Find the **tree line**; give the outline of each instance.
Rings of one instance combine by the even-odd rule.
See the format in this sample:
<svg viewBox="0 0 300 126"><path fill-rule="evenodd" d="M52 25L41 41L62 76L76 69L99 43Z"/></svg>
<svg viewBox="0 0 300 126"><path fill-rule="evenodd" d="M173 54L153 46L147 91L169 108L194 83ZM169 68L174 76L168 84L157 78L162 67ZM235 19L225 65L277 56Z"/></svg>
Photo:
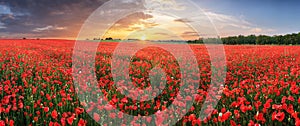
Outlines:
<svg viewBox="0 0 300 126"><path fill-rule="evenodd" d="M257 36L255 35L244 36L242 35L236 36L232 36L221 38L223 44L234 45L246 44L257 45L272 45L270 44L279 45L296 45L300 44L300 32L298 33L289 34L283 35L276 35L272 36L262 35ZM186 42L191 43L203 44L208 39L202 40L204 39L199 39L197 40L190 40Z"/></svg>

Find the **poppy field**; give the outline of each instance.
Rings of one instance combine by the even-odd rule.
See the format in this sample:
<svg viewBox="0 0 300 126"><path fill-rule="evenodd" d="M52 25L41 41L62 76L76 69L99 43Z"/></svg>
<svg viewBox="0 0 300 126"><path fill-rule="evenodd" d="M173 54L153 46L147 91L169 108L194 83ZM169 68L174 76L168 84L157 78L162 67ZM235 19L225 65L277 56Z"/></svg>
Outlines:
<svg viewBox="0 0 300 126"><path fill-rule="evenodd" d="M126 89L121 86L125 83L121 75L112 73L111 62L118 64L124 64L122 60L113 60L112 55L118 43L114 42L104 42L98 48L94 64L97 81L97 89L83 86L79 87L74 86L74 73L87 74L91 71L72 71L72 59L75 42L66 40L0 40L0 126L39 125L60 126L111 125L113 120L125 125L167 125L174 115L162 115L152 119L150 115L166 110L173 104L181 107L175 113L183 113L184 117L177 121L176 125L230 125L234 126L243 125L253 126L266 125L295 125L300 126L300 93L300 46L251 45L224 45L226 57L226 79L221 94L221 98L215 108L206 108L213 109L213 113L202 121L198 118L204 101L207 97L211 81L211 73L210 56L204 45L193 44L189 45L196 57L199 73L188 74L180 72L180 66L175 57L168 51L155 47L148 47L138 51L131 59L128 70L129 76L124 77L132 81L132 87L137 87L154 92L148 95L143 95L133 100L140 92L129 92L127 97L123 95ZM186 87L185 93L192 92L198 94L191 97L182 97L180 101L175 100L178 95L184 95L179 91L181 87L180 81L189 76L193 78L200 78L197 88L193 85ZM135 118L125 119L124 113L135 116L145 116L146 123L139 123ZM91 101L81 101L77 98L85 93L91 93L87 96L97 96ZM160 84L151 87L151 77L159 80ZM118 113L104 113L104 110L111 110L118 109ZM186 111L187 102L192 102L192 106ZM186 79L184 83L196 82L192 79ZM109 103L110 107L104 106L103 101ZM88 79L88 76L82 76L81 80ZM102 92L105 96L100 96L96 93ZM166 73L162 77L158 73ZM121 77L116 80L114 76ZM154 68L160 68L155 71Z"/></svg>

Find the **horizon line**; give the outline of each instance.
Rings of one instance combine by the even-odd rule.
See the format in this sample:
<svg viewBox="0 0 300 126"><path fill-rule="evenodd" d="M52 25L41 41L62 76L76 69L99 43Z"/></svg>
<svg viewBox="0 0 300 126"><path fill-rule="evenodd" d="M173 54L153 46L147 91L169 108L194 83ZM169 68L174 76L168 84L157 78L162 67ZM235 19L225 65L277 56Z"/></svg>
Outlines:
<svg viewBox="0 0 300 126"><path fill-rule="evenodd" d="M77 39L73 39L67 38L58 38L60 37L54 38L43 38L35 37L37 38L30 37L32 38L22 37L18 38L14 37L15 38L0 38L0 40L41 40L39 39L48 40L64 40L77 41ZM235 35L221 36L223 37L219 36L217 37L221 39L223 38L236 37L241 36L245 36L245 37L253 35L256 36L270 36L268 37L282 36L296 34L300 34L300 30L299 32L295 32L283 34L275 34L271 35L261 34L257 34L259 35L254 34L242 35L244 34ZM148 41L189 41L200 40L201 38L200 36L198 39L194 39L180 40L171 40L173 39L165 40L145 40ZM119 40L123 41L130 40L137 40L141 41L142 40L132 38L126 39L121 39L118 38L114 39L111 40ZM104 39L95 38L89 39L91 38L87 38L82 40L86 40L99 40L106 41L104 37ZM78 39L79 40L80 40L82 39Z"/></svg>

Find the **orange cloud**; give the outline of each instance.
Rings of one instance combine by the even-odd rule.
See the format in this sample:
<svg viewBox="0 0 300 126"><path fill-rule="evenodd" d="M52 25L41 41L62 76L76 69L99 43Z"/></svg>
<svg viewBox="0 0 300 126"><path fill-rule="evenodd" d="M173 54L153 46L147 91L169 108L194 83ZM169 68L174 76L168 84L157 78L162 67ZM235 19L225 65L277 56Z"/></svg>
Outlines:
<svg viewBox="0 0 300 126"><path fill-rule="evenodd" d="M103 38L113 37L112 38L122 39L126 39L130 38L135 39L141 39L142 36L147 36L147 39L156 40L172 40L185 39L183 40L197 39L199 38L198 34L191 28L185 23L187 23L192 22L187 19L178 19L171 17L157 14L153 13L149 14L148 13L138 12L140 13L135 13L124 18L115 23L106 33ZM186 34L188 33L195 33L193 34ZM141 33L136 33L136 32L140 32Z"/></svg>

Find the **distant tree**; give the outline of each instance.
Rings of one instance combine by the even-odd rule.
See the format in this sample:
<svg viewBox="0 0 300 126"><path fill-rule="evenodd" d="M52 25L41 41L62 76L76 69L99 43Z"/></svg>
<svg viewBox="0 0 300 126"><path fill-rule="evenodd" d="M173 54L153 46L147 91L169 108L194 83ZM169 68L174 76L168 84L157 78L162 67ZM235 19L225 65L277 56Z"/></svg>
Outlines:
<svg viewBox="0 0 300 126"><path fill-rule="evenodd" d="M257 45L261 45L265 44L265 37L267 37L263 35L259 35L256 39L256 43Z"/></svg>
<svg viewBox="0 0 300 126"><path fill-rule="evenodd" d="M297 34L295 33L294 32L291 36L291 43L292 45L296 45L298 40L297 39Z"/></svg>
<svg viewBox="0 0 300 126"><path fill-rule="evenodd" d="M287 45L291 44L291 36L292 35L288 34L284 36L284 44Z"/></svg>
<svg viewBox="0 0 300 126"><path fill-rule="evenodd" d="M104 40L113 40L113 38L111 37L107 38Z"/></svg>
<svg viewBox="0 0 300 126"><path fill-rule="evenodd" d="M245 40L245 37L243 35L239 35L237 39L238 39L239 43L238 41L237 44L247 44Z"/></svg>
<svg viewBox="0 0 300 126"><path fill-rule="evenodd" d="M296 36L297 40L296 44L300 44L300 31Z"/></svg>
<svg viewBox="0 0 300 126"><path fill-rule="evenodd" d="M283 37L284 36L280 35L278 36L274 36L276 44L283 45L284 44Z"/></svg>
<svg viewBox="0 0 300 126"><path fill-rule="evenodd" d="M300 32L298 33L296 33L284 35L277 35L273 36L261 35L257 36L253 35L245 36L241 35L237 36L233 36L225 37L221 38L223 44L233 45L240 44L247 44L266 45L274 44L279 45L296 45L300 44ZM200 40L191 40L187 42L189 43L203 43L203 40L199 39ZM210 42L216 41L218 40L213 39L209 39ZM208 41L207 39L206 41Z"/></svg>
<svg viewBox="0 0 300 126"><path fill-rule="evenodd" d="M256 44L256 36L254 35L249 35L251 36L247 36L247 37L248 42L247 40L248 44Z"/></svg>
<svg viewBox="0 0 300 126"><path fill-rule="evenodd" d="M203 44L204 43L202 38L197 39L199 40L188 40L187 43L192 43L199 44ZM172 41L174 41L173 39Z"/></svg>
<svg viewBox="0 0 300 126"><path fill-rule="evenodd" d="M93 40L102 40L99 38L93 38Z"/></svg>

